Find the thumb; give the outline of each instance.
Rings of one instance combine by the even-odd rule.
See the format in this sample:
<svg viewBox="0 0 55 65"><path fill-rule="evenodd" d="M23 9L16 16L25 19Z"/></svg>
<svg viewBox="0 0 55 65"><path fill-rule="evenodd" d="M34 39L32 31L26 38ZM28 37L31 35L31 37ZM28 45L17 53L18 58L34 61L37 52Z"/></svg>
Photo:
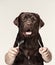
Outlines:
<svg viewBox="0 0 55 65"><path fill-rule="evenodd" d="M39 53L42 54L43 48L44 47L40 47L39 49Z"/></svg>
<svg viewBox="0 0 55 65"><path fill-rule="evenodd" d="M19 46L15 47L17 49L15 50L19 50Z"/></svg>

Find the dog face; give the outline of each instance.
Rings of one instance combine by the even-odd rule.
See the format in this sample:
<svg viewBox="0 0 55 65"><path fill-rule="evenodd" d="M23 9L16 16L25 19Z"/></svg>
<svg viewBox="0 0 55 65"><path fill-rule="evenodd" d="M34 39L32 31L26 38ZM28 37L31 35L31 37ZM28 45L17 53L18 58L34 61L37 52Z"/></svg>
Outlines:
<svg viewBox="0 0 55 65"><path fill-rule="evenodd" d="M26 37L34 36L35 35L39 32L39 28L41 28L44 24L44 22L43 22L38 14L28 12L24 12L22 13L14 20L14 24L19 27L19 30L20 34Z"/></svg>

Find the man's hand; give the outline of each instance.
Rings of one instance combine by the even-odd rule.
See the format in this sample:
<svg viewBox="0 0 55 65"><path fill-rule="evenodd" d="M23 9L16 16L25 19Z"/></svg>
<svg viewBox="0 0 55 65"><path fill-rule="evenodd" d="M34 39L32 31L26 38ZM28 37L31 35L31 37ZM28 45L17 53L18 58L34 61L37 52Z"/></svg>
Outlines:
<svg viewBox="0 0 55 65"><path fill-rule="evenodd" d="M6 53L5 57L5 61L8 65L12 65L12 64L14 61L16 56L19 52L19 47L14 47L16 48L10 48L8 52Z"/></svg>
<svg viewBox="0 0 55 65"><path fill-rule="evenodd" d="M40 47L42 48L39 48L39 52L42 56L42 58L43 58L45 62L50 62L52 58L52 54L51 53L48 49L49 48L44 47Z"/></svg>

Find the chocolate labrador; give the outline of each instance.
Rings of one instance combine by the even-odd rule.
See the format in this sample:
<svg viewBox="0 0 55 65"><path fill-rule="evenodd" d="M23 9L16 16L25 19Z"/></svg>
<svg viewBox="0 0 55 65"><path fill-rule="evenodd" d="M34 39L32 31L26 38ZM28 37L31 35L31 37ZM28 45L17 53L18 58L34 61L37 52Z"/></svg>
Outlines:
<svg viewBox="0 0 55 65"><path fill-rule="evenodd" d="M18 17L16 17L15 21L14 19L14 23L18 28L19 30L15 41L14 46L15 47L19 46L19 48L20 50L15 59L13 65L44 65L42 57L40 53L39 54L39 49L42 45L43 48L43 43L41 37L39 33L39 29L44 26L44 23L40 17L37 13L26 12L22 12Z"/></svg>

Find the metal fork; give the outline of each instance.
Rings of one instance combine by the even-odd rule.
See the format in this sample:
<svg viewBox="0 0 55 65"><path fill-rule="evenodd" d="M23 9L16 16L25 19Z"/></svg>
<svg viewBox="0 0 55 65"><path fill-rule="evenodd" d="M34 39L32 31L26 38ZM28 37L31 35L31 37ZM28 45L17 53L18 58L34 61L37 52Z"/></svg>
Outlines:
<svg viewBox="0 0 55 65"><path fill-rule="evenodd" d="M22 40L18 43L18 48L23 42L24 44L24 40Z"/></svg>

